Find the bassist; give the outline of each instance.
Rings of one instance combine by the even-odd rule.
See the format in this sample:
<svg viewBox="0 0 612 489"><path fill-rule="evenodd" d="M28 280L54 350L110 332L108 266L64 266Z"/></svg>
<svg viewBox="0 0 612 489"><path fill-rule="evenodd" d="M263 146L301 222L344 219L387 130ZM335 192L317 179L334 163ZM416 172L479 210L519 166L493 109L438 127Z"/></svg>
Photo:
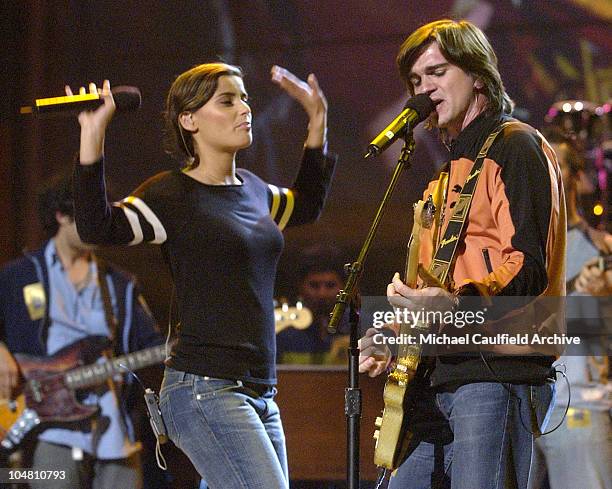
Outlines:
<svg viewBox="0 0 612 489"><path fill-rule="evenodd" d="M159 344L163 341L155 323L132 278L113 267L101 264L93 255L92 248L81 242L74 224L71 179L68 175L58 175L39 195L39 208L42 224L50 239L42 248L6 265L0 273L0 375L3 381L0 387L0 403L14 395L18 377L17 367L11 353L46 357L77 341L93 335L111 338L116 353L126 353ZM83 394L83 402L100 407L99 415L67 428L49 428L40 432L33 452L32 469L65 470L64 480L32 482L33 489L54 487L63 488L90 487L95 478L95 487L142 487L142 475L140 466L139 445L134 438L134 425L126 410L125 397L120 395L119 389L97 389ZM106 282L108 296L101 290L99 278ZM105 309L104 298L108 298L109 310Z"/></svg>

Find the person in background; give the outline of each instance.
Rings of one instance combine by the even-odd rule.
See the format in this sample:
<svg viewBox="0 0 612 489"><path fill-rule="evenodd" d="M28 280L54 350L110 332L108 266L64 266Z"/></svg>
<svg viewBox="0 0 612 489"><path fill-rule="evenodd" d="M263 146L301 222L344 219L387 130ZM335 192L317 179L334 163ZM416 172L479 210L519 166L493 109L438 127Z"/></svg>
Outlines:
<svg viewBox="0 0 612 489"><path fill-rule="evenodd" d="M567 201L568 223L566 266L567 290L566 318L568 334L580 336L580 345L570 345L556 364L558 369L566 372L569 385L563 379L557 383L556 401L549 425L554 426L562 420L561 426L551 433L536 440L535 463L546 467L550 489L574 489L578 487L593 489L612 489L612 385L609 378L610 334L610 317L604 312L609 305L612 288L612 273L606 259L612 252L612 235L589 226L581 214L579 207L579 186L584 168L584 161L573 139L564 135L562 131L552 127L545 134L557 155L561 168ZM543 477L533 480L530 489L541 489L543 481ZM569 402L567 416L563 417Z"/></svg>
<svg viewBox="0 0 612 489"><path fill-rule="evenodd" d="M343 259L340 250L332 246L317 244L305 249L302 253L298 274L298 298L312 314L312 323L304 329L300 328L288 327L277 334L277 363L304 364L342 364L347 362L346 349L348 345L348 326L345 320L335 335L329 334L327 330L330 315L336 300L336 296L343 285L345 276L343 266Z"/></svg>
<svg viewBox="0 0 612 489"><path fill-rule="evenodd" d="M163 340L133 277L110 264L105 263L94 254L92 246L84 244L77 233L74 215L71 175L55 176L39 195L39 217L49 239L41 248L5 265L0 272L0 401L14 397L20 374L13 354L19 353L47 358L78 341L96 336L110 338L110 349L123 354L162 344ZM38 434L32 455L31 467L35 470L65 470L65 478L30 481L32 489L62 489L123 487L142 488L142 477L140 454L141 444L134 437L134 421L127 411L129 390L113 384L80 392L79 400L100 407L99 415L65 427L45 429ZM112 326L105 309L101 281L106 281L112 312L117 327ZM125 378L129 386L132 379Z"/></svg>

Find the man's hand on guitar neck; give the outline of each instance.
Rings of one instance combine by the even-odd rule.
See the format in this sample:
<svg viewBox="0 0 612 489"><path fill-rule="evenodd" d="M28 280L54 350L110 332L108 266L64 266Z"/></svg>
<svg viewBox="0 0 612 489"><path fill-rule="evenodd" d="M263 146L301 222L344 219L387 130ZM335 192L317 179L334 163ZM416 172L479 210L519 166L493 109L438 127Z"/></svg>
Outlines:
<svg viewBox="0 0 612 489"><path fill-rule="evenodd" d="M395 273L391 282L387 288L387 295L389 303L394 307L417 311L422 309L426 311L443 311L453 310L457 303L457 297L439 287L428 287L420 289L413 289L402 282L400 278L399 273Z"/></svg>
<svg viewBox="0 0 612 489"><path fill-rule="evenodd" d="M0 343L0 401L11 399L12 391L18 386L19 380L19 370L16 361L3 343Z"/></svg>

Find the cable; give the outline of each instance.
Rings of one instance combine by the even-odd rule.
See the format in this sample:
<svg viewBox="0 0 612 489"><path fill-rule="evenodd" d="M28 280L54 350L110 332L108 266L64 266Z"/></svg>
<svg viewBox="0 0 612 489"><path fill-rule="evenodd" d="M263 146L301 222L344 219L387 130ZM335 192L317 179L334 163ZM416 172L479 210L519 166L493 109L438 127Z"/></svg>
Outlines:
<svg viewBox="0 0 612 489"><path fill-rule="evenodd" d="M387 469L383 468L379 469L379 474L377 479L376 484L374 489L381 489L381 485L384 481L386 477L387 473Z"/></svg>
<svg viewBox="0 0 612 489"><path fill-rule="evenodd" d="M165 349L166 361L170 358L169 348L169 344L173 329L172 322L173 306L175 301L176 287L174 283L173 284L171 294L169 309L168 316L168 325L166 338L165 345ZM177 331L180 327L180 320L176 325Z"/></svg>
<svg viewBox="0 0 612 489"><path fill-rule="evenodd" d="M146 388L141 380L136 374L136 373L129 368L123 364L119 363L118 366L134 377L140 385L142 387L143 391L147 389Z"/></svg>
<svg viewBox="0 0 612 489"><path fill-rule="evenodd" d="M543 436L551 433L557 430L563 423L568 412L571 400L571 386L565 372L561 370L554 369L555 374L560 373L565 379L568 389L568 400L562 418L556 426L552 429L543 433L541 432L532 432L525 424L522 415L521 409L522 399L515 394L497 375L484 356L483 352L479 349L480 357L487 368L495 378L497 383L499 383L518 403L518 411L521 424L526 431L531 434L537 436Z"/></svg>
<svg viewBox="0 0 612 489"><path fill-rule="evenodd" d="M145 403L149 394L155 397L155 407L158 417L157 421L159 424L163 424L163 418L161 418L161 413L158 406L157 397L151 389L146 388L144 384L134 371L123 364L119 363L118 366L134 377L137 381L145 393ZM167 470L167 463L161 450L160 436L158 435L158 431L161 427L157 429L154 425L154 421L151 420L151 413L150 411L151 407L147 404L147 408L149 411L149 416L156 439L156 445L155 449L156 461L159 468L163 470ZM165 434L165 427L164 429L164 436Z"/></svg>

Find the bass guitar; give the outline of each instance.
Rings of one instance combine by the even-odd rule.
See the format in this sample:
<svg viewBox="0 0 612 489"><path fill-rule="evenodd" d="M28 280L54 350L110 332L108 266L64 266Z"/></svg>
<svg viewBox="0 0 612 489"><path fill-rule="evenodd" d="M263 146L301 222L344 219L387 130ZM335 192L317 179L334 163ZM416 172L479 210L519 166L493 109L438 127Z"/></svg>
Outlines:
<svg viewBox="0 0 612 489"><path fill-rule="evenodd" d="M134 370L161 363L166 357L165 345L153 347L117 357L106 358L102 355L109 347L108 338L93 336L85 338L66 347L49 357L39 357L22 354L14 355L24 379L20 394L14 399L0 403L0 450L13 451L28 437L43 428L52 425L58 426L84 420L97 413L98 407L81 404L76 398L76 391L103 384L107 379L130 370Z"/></svg>
<svg viewBox="0 0 612 489"><path fill-rule="evenodd" d="M376 419L374 436L375 442L374 463L378 466L392 471L399 466L406 457L411 435L407 429L408 416L406 410L409 392L416 382L417 371L421 360L421 345L404 342L399 347L396 360L386 382L383 395L384 405L382 416ZM421 229L428 229L432 227L435 211L434 203L431 198L427 202L419 201L414 206L414 221L411 236L408 247L405 282L410 288L417 288L417 280L419 275L426 278L431 284L432 277L426 277L427 273L419 264L420 238ZM398 334L409 336L417 335L428 332L428 324L419 321L415 323L402 323Z"/></svg>

